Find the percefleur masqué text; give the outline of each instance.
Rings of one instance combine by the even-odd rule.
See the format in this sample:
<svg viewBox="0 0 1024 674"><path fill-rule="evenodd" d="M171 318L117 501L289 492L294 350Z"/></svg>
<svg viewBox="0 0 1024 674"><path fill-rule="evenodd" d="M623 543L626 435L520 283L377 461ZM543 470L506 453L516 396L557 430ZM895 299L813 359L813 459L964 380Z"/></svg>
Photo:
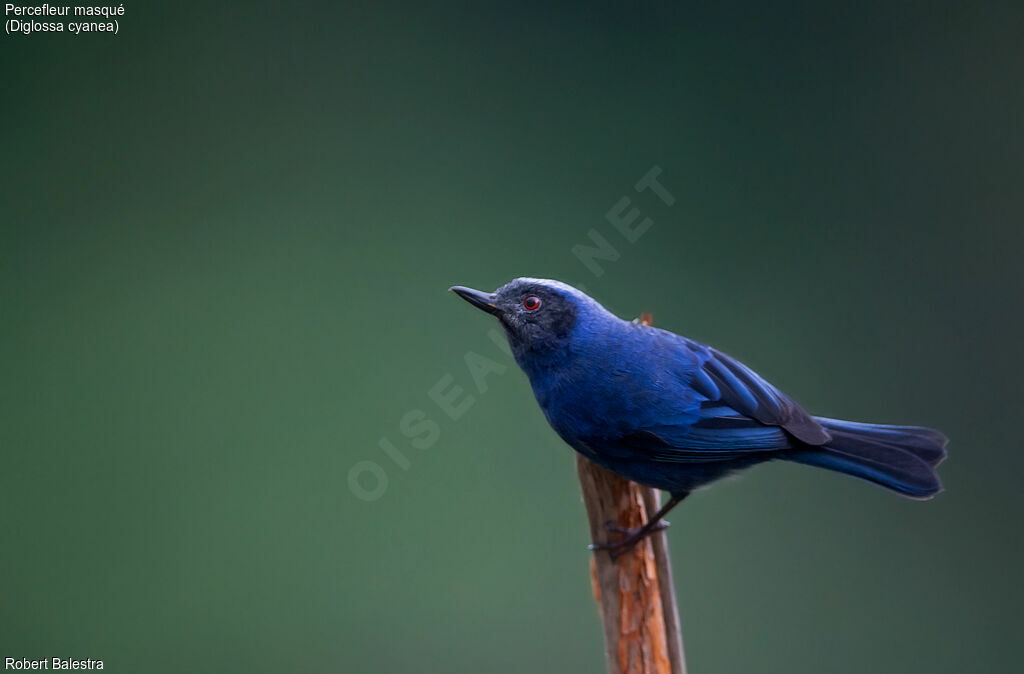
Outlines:
<svg viewBox="0 0 1024 674"><path fill-rule="evenodd" d="M9 657L5 659L5 670L31 671L36 670L104 670L103 660L89 659L76 660L71 658L67 659L56 657L50 659L32 660L25 658L19 659Z"/></svg>
<svg viewBox="0 0 1024 674"><path fill-rule="evenodd" d="M57 6L46 4L38 6L23 6L5 3L5 29L8 34L19 33L26 35L43 32L70 33L76 35L87 32L105 32L117 34L119 30L118 18L125 14L124 5L110 6ZM61 19L65 17L104 17L107 21L50 21L44 19L53 18Z"/></svg>

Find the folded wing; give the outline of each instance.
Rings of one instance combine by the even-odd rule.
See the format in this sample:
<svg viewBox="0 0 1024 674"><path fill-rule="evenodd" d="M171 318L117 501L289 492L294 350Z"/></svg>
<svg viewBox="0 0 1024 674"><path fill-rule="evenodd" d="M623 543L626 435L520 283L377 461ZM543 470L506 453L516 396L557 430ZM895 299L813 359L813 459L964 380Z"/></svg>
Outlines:
<svg viewBox="0 0 1024 674"><path fill-rule="evenodd" d="M696 463L714 461L727 461L790 449L796 446L820 446L830 441L831 437L827 430L794 401L740 362L713 348L671 333L663 333L678 341L691 354L685 361L690 363L688 384L701 398L698 418L665 423L664 418L624 434L620 441L623 446L640 451L655 461L677 463Z"/></svg>

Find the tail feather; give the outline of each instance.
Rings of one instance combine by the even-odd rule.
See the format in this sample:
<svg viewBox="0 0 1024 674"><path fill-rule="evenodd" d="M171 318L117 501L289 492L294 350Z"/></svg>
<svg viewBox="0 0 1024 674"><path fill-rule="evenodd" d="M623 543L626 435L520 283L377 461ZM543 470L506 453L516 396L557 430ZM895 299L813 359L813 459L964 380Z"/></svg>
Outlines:
<svg viewBox="0 0 1024 674"><path fill-rule="evenodd" d="M824 418L815 419L826 428L834 438L845 433L852 435L864 441L871 441L885 445L894 445L910 451L933 467L947 457L945 447L948 441L944 434L932 428L909 426L899 426L853 422Z"/></svg>
<svg viewBox="0 0 1024 674"><path fill-rule="evenodd" d="M815 418L833 438L821 447L808 446L788 452L785 458L797 462L834 470L873 482L913 498L930 498L942 490L941 483L934 469L946 456L946 436L935 430L921 427L878 425L823 418Z"/></svg>

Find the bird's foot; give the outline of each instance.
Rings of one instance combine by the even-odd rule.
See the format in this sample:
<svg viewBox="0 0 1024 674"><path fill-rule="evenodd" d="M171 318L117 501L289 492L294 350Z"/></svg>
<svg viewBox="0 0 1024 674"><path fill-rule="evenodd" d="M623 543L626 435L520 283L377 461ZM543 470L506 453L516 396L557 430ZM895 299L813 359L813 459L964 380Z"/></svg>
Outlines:
<svg viewBox="0 0 1024 674"><path fill-rule="evenodd" d="M610 521L606 523L604 527L606 531L620 534L625 537L617 542L603 543L594 543L588 546L590 551L607 550L614 559L633 549L639 542L652 533L666 529L670 523L662 520L650 526L645 526L634 529L630 529L619 526Z"/></svg>
<svg viewBox="0 0 1024 674"><path fill-rule="evenodd" d="M604 524L604 529L609 532L618 533L628 537L639 534L646 528L642 527L632 529L616 525L613 521L609 521ZM668 528L671 522L661 520L647 530L648 534Z"/></svg>

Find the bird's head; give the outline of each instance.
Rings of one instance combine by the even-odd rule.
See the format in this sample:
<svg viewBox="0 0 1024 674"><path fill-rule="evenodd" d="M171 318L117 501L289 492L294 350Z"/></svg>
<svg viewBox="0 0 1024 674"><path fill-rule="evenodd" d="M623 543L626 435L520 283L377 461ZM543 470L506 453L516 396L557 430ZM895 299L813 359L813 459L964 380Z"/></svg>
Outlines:
<svg viewBox="0 0 1024 674"><path fill-rule="evenodd" d="M476 290L461 286L454 286L450 289L471 304L484 311L497 317L506 331L514 353L519 360L527 354L539 355L565 348L572 338L577 325L595 311L606 313L595 301L577 289L558 281L532 278L517 278L491 293Z"/></svg>

